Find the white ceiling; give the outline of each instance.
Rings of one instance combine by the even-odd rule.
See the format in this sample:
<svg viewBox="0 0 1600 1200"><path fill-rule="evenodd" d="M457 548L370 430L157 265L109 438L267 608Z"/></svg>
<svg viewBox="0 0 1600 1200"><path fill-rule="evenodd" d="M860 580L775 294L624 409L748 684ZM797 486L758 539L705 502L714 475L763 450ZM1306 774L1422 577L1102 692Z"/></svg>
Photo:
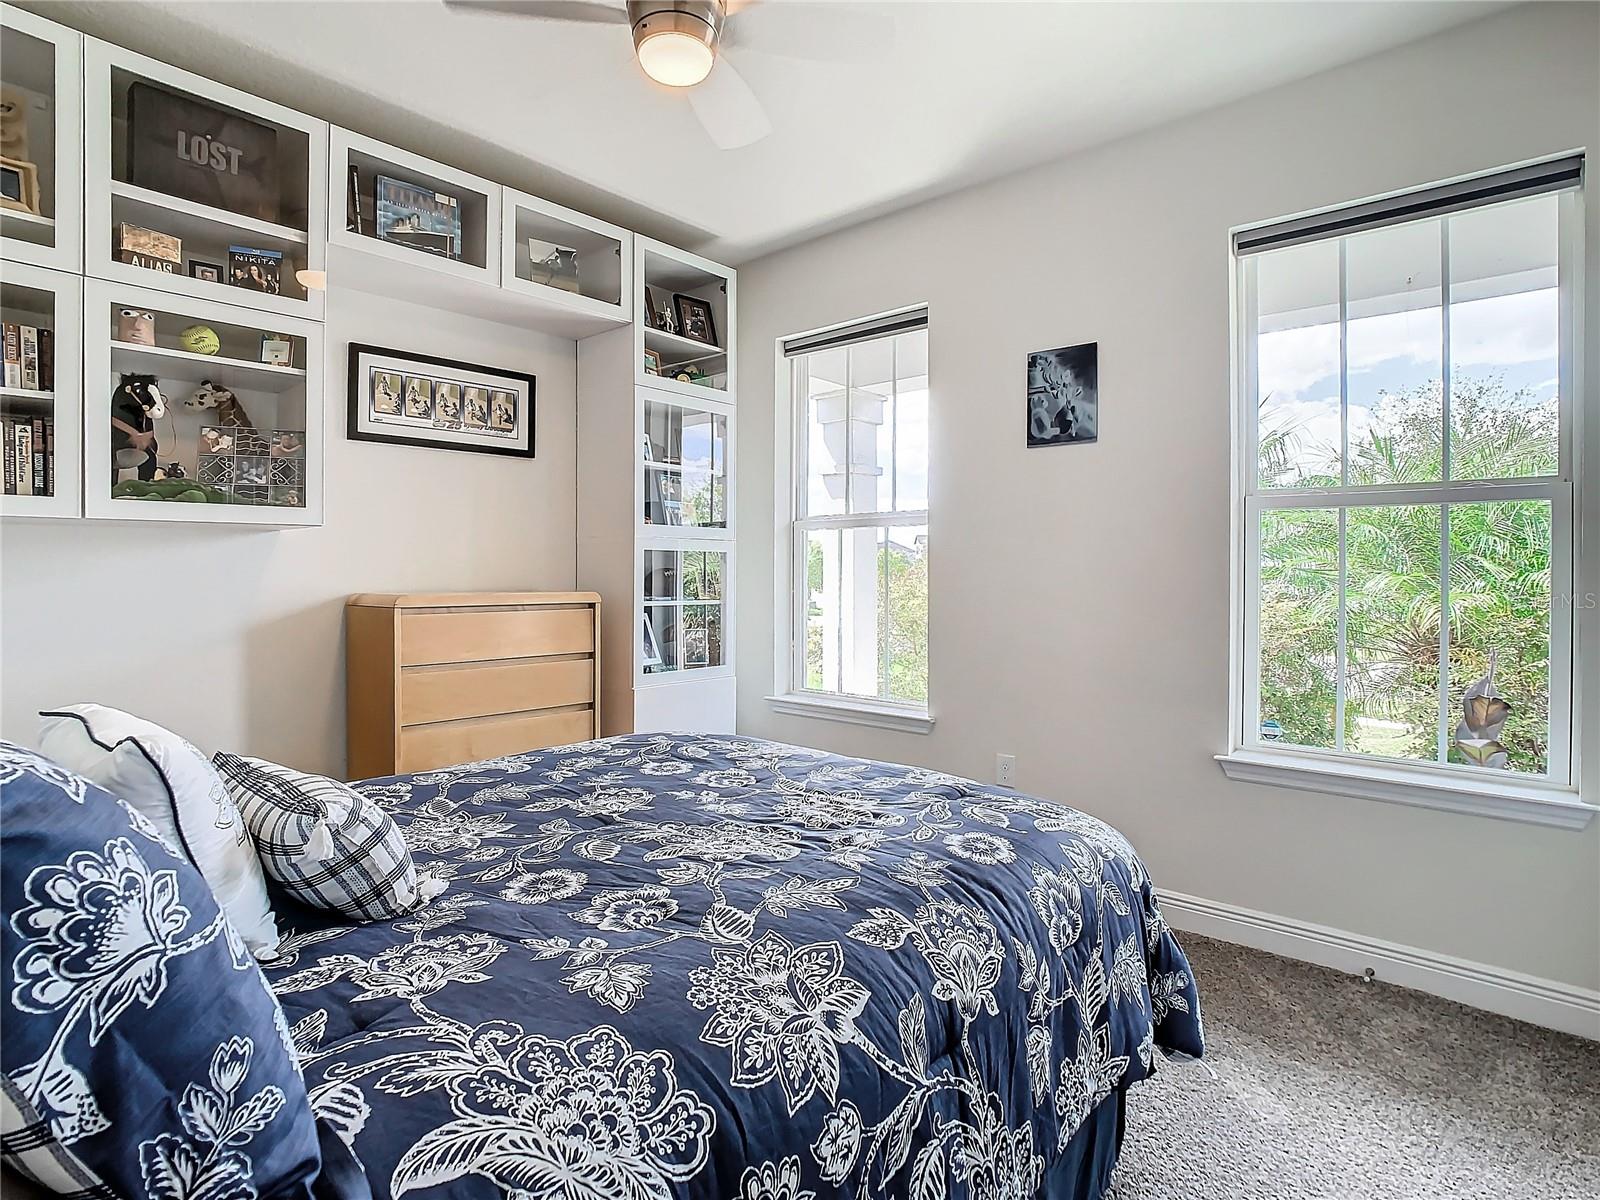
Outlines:
<svg viewBox="0 0 1600 1200"><path fill-rule="evenodd" d="M635 66L626 26L557 23L449 10L437 0L254 2L27 3L32 8L107 38L328 118L735 263L850 223L1299 78L1478 17L1506 5L1468 2L1150 3L827 3L820 0L767 0L732 19L760 23L762 7L796 8L825 28L847 8L893 20L893 44L874 62L804 62L740 47L729 54L769 113L775 132L757 145L723 153L710 145L682 95L649 82Z"/></svg>

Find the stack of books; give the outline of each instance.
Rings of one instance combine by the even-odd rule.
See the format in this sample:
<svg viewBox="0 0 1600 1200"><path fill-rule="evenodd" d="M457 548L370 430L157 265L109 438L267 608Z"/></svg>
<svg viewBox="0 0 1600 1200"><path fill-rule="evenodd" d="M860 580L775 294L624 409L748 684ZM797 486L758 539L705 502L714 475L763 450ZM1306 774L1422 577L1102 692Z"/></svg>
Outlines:
<svg viewBox="0 0 1600 1200"><path fill-rule="evenodd" d="M3 482L5 495L50 496L54 494L54 470L55 431L53 418L46 416L27 416L6 414L0 417L0 445L3 449Z"/></svg>
<svg viewBox="0 0 1600 1200"><path fill-rule="evenodd" d="M5 322L3 328L4 375L3 384L4 388L51 391L54 387L53 333L51 329Z"/></svg>

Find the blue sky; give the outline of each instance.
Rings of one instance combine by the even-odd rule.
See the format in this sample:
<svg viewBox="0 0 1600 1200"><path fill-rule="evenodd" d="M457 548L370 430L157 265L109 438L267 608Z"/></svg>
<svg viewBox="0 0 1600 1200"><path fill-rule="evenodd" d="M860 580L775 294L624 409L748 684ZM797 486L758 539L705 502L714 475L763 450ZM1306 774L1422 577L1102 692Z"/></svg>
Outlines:
<svg viewBox="0 0 1600 1200"><path fill-rule="evenodd" d="M1552 287L1453 304L1451 309L1452 369L1457 378L1501 377L1512 392L1528 390L1531 404L1556 405L1558 394L1558 292ZM1338 325L1332 322L1260 334L1258 342L1259 394L1269 398L1262 409L1262 433L1292 425L1297 428L1305 468L1322 470L1336 455L1339 443ZM1403 392L1441 376L1441 318L1438 306L1357 319L1349 323L1349 385L1351 441L1383 420L1383 393Z"/></svg>

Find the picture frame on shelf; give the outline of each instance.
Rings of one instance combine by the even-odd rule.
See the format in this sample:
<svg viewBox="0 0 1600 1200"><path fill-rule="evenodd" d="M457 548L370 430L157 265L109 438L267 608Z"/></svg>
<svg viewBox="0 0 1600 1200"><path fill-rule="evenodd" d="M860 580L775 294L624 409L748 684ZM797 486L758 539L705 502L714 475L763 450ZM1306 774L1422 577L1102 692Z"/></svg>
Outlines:
<svg viewBox="0 0 1600 1200"><path fill-rule="evenodd" d="M659 351L647 348L643 352L644 370L647 375L658 376L662 374L662 359Z"/></svg>
<svg viewBox="0 0 1600 1200"><path fill-rule="evenodd" d="M224 283L224 265L201 260L191 259L188 268L188 273L190 277L207 282Z"/></svg>
<svg viewBox="0 0 1600 1200"><path fill-rule="evenodd" d="M127 170L130 184L271 223L279 220L280 192L277 130L243 114L141 79L129 86L127 101Z"/></svg>
<svg viewBox="0 0 1600 1200"><path fill-rule="evenodd" d="M288 367L293 367L293 341L282 334L262 334L260 349L260 362L270 365Z"/></svg>
<svg viewBox="0 0 1600 1200"><path fill-rule="evenodd" d="M461 259L462 224L460 200L455 196L393 177L380 175L375 182L376 236L380 239L453 260Z"/></svg>
<svg viewBox="0 0 1600 1200"><path fill-rule="evenodd" d="M674 293L673 300L680 336L716 347L720 346L717 337L714 317L710 303L698 297Z"/></svg>
<svg viewBox="0 0 1600 1200"><path fill-rule="evenodd" d="M40 192L36 165L29 161L0 156L0 208L28 213L36 216L41 215Z"/></svg>
<svg viewBox="0 0 1600 1200"><path fill-rule="evenodd" d="M352 342L349 349L349 399L347 433L349 439L530 458L535 457L536 377L527 373Z"/></svg>
<svg viewBox="0 0 1600 1200"><path fill-rule="evenodd" d="M643 289L647 324L651 327L670 333L677 333L677 323L670 306L660 304L654 288L647 286Z"/></svg>

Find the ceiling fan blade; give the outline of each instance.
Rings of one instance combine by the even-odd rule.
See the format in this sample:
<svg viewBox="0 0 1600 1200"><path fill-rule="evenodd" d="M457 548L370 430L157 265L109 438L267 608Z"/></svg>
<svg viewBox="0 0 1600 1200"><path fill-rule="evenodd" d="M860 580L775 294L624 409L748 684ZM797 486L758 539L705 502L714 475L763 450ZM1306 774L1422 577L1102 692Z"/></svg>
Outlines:
<svg viewBox="0 0 1600 1200"><path fill-rule="evenodd" d="M711 72L703 82L688 89L688 98L692 109L711 140L719 149L730 150L753 144L770 134L772 126L762 105L749 86L724 56L719 57Z"/></svg>
<svg viewBox="0 0 1600 1200"><path fill-rule="evenodd" d="M628 21L626 8L582 0L443 0L448 8L552 20L560 20L577 22L622 24Z"/></svg>
<svg viewBox="0 0 1600 1200"><path fill-rule="evenodd" d="M895 45L895 19L888 14L853 11L840 5L804 4L748 3L735 10L730 4L730 15L721 38L723 45L779 56L810 60L858 63L881 61Z"/></svg>

